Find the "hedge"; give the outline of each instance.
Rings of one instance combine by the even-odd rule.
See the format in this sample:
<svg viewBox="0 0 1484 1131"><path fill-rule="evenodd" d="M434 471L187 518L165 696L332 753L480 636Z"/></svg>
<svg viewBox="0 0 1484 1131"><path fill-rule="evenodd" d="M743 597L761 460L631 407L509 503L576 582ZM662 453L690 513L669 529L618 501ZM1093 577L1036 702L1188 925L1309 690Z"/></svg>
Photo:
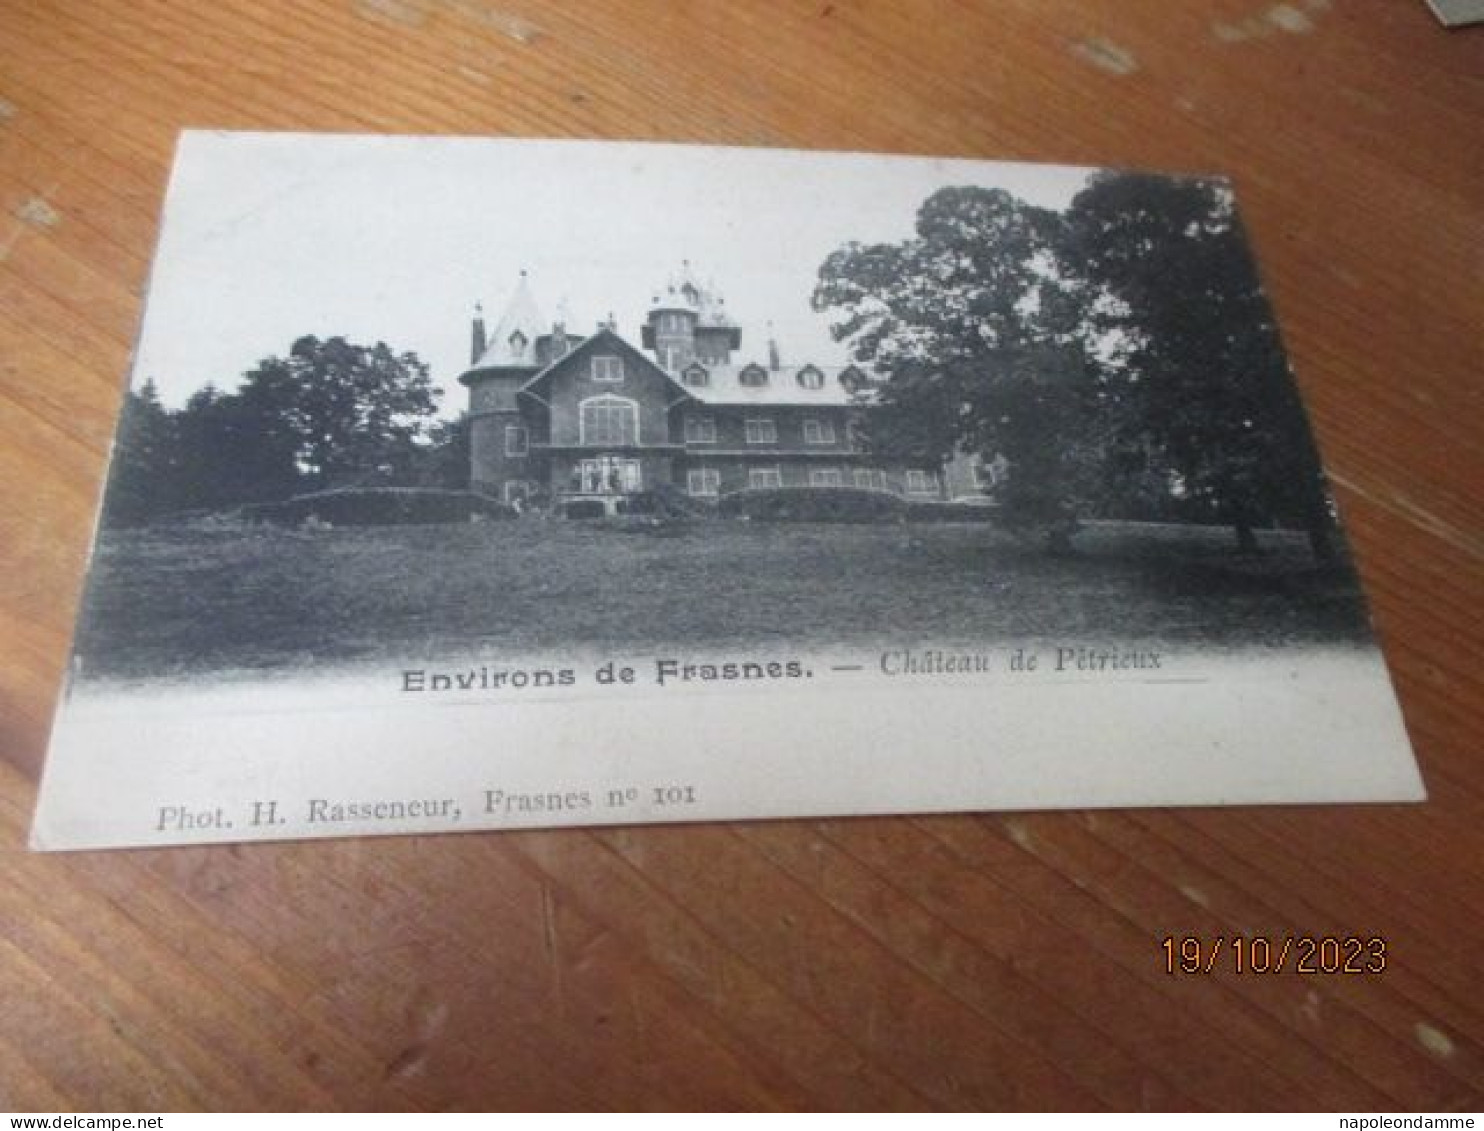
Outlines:
<svg viewBox="0 0 1484 1131"><path fill-rule="evenodd" d="M298 496L279 502L246 505L237 512L243 519L293 525L315 520L335 526L430 524L465 522L476 516L497 519L512 518L516 514L511 507L479 492L405 488L366 488L322 491Z"/></svg>
<svg viewBox="0 0 1484 1131"><path fill-rule="evenodd" d="M718 503L718 513L725 517L744 517L755 521L862 522L901 521L907 516L908 505L898 497L879 491L850 487L798 487L790 488L741 490L724 496Z"/></svg>
<svg viewBox="0 0 1484 1131"><path fill-rule="evenodd" d="M913 521L978 522L996 522L1001 514L1001 507L995 503L974 503L958 501L911 500L906 504L908 518Z"/></svg>

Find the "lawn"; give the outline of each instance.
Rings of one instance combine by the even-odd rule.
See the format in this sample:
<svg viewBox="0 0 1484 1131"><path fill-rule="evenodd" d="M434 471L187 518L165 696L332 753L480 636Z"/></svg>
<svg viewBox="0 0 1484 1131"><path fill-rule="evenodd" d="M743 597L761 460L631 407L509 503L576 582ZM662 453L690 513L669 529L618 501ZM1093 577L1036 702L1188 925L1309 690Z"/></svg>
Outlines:
<svg viewBox="0 0 1484 1131"><path fill-rule="evenodd" d="M670 648L733 654L746 649L876 650L883 645L984 646L1032 641L1232 648L1362 640L1367 622L1353 575L1348 569L1316 570L1302 536L1266 531L1259 557L1235 556L1227 530L1100 523L1079 534L1076 555L1053 558L986 524L835 525L704 522L647 532L533 519L514 522L302 531L268 527L171 528L105 532L100 541L77 639L82 673L90 677L145 677L415 658L561 656L592 650L635 656Z"/></svg>

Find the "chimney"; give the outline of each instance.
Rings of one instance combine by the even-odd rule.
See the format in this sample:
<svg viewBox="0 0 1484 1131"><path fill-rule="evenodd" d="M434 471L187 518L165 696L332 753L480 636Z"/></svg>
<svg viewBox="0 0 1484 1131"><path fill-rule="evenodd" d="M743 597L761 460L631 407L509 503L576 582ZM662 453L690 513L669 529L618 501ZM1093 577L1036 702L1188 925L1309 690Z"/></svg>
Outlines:
<svg viewBox="0 0 1484 1131"><path fill-rule="evenodd" d="M486 331L482 313L482 305L476 301L472 330L471 365L477 364L487 348Z"/></svg>
<svg viewBox="0 0 1484 1131"><path fill-rule="evenodd" d="M776 340L772 334L772 325L770 321L769 326L768 355L769 353L769 368L773 371L778 371L781 366L781 362L779 350Z"/></svg>

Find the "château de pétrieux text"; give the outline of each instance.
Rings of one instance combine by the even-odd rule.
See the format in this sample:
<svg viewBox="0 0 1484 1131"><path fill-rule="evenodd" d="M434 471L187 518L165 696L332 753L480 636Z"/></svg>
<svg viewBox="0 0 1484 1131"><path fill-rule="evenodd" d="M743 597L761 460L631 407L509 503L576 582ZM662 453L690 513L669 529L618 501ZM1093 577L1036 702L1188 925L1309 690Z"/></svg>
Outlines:
<svg viewBox="0 0 1484 1131"><path fill-rule="evenodd" d="M640 661L607 660L588 665L577 664L510 666L487 662L463 666L403 668L399 673L399 692L412 695L470 692L512 692L592 686L608 688L664 688L689 685L783 683L813 679L821 669L832 675L870 673L892 677L915 676L954 676L1003 673L1102 674L1162 671L1169 657L1158 648L1078 645L1010 648L997 651L961 651L937 647L886 649L859 662L823 664L801 658L658 657Z"/></svg>

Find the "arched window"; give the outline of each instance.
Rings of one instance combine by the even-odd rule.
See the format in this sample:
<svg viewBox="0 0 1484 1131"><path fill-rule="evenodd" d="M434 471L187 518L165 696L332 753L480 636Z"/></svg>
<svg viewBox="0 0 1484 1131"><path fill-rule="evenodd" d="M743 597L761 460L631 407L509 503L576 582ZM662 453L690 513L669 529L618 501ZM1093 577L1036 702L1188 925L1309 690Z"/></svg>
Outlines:
<svg viewBox="0 0 1484 1131"><path fill-rule="evenodd" d="M807 365L797 373L797 380L800 386L806 389L821 389L824 384L824 375L819 369L812 365Z"/></svg>
<svg viewBox="0 0 1484 1131"><path fill-rule="evenodd" d="M580 406L580 441L583 446L621 447L638 445L638 413L635 401L611 395L603 395L583 401Z"/></svg>
<svg viewBox="0 0 1484 1131"><path fill-rule="evenodd" d="M750 364L743 369L739 375L740 384L744 386L759 387L768 385L768 372L760 366L755 364Z"/></svg>

